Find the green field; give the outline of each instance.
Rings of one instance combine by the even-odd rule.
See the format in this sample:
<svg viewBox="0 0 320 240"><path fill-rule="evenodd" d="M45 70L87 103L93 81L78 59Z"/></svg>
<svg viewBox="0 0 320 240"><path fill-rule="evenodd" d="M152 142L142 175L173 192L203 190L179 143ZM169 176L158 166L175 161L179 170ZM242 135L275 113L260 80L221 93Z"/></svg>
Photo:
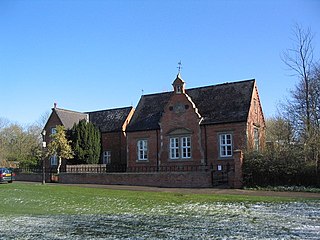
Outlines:
<svg viewBox="0 0 320 240"><path fill-rule="evenodd" d="M294 199L287 198L229 195L208 195L190 194L149 192L135 191L113 190L97 188L85 188L73 186L54 185L26 184L16 182L13 184L4 184L0 185L1 193L0 210L0 214L32 214L36 215L41 214L124 214L122 213L137 214L150 213L151 209L163 207L169 205L180 205L190 203L199 203L197 204L220 202L241 202L245 203L254 202L266 202L293 201Z"/></svg>
<svg viewBox="0 0 320 240"><path fill-rule="evenodd" d="M1 197L0 204L0 230L2 239L32 239L36 238L47 239L228 239L232 238L243 239L253 238L260 239L273 238L289 239L293 238L304 239L309 238L320 239L320 200L294 199L290 198L225 195L209 195L150 192L115 190L57 185L25 184L16 182L12 184L0 184Z"/></svg>

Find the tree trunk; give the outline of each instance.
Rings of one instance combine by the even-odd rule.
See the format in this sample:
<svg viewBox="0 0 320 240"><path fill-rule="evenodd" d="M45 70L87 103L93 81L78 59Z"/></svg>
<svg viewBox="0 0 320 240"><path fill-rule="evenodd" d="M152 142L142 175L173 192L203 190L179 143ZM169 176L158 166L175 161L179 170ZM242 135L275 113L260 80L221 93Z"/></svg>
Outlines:
<svg viewBox="0 0 320 240"><path fill-rule="evenodd" d="M58 158L59 160L57 170L57 174L61 173L60 172L61 165L62 163L62 159L60 155Z"/></svg>

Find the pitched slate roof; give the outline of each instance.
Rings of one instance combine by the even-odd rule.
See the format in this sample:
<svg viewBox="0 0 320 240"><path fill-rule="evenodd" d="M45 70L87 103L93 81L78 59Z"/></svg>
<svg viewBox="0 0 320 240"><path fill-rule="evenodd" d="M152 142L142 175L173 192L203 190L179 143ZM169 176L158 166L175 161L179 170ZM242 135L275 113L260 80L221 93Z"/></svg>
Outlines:
<svg viewBox="0 0 320 240"><path fill-rule="evenodd" d="M88 115L84 113L78 112L73 111L64 109L57 108L53 108L53 109L56 113L61 121L63 125L66 129L71 129L75 123L77 123L82 120L88 118Z"/></svg>
<svg viewBox="0 0 320 240"><path fill-rule="evenodd" d="M122 129L122 127L126 120L133 107L125 107L123 108L111 109L89 112L83 113L64 109L56 108L52 108L57 114L62 123L66 129L71 129L74 124L84 119L88 120L100 129L101 132L107 132L118 131Z"/></svg>
<svg viewBox="0 0 320 240"><path fill-rule="evenodd" d="M141 96L141 98L130 122L127 128L127 131L133 131L150 130L159 129L159 122L163 111L165 106L169 100L170 96L174 93L170 92L165 93L146 95Z"/></svg>
<svg viewBox="0 0 320 240"><path fill-rule="evenodd" d="M185 94L189 95L203 118L201 124L216 124L220 123L243 122L247 121L252 94L255 80L247 80L245 81L235 82L203 87L197 88L187 89ZM143 95L141 98L129 125L126 131L136 131L160 129L159 122L164 109L170 98L173 92L166 92L157 94Z"/></svg>
<svg viewBox="0 0 320 240"><path fill-rule="evenodd" d="M101 132L105 132L120 131L127 118L133 107L126 107L122 108L113 109L98 111L92 112L88 112L89 116L89 121L99 128Z"/></svg>

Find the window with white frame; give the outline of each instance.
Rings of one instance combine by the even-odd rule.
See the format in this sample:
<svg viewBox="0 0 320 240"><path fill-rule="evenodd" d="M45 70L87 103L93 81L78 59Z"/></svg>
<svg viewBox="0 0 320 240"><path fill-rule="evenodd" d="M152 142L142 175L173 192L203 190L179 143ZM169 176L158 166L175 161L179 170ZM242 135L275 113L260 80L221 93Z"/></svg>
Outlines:
<svg viewBox="0 0 320 240"><path fill-rule="evenodd" d="M57 155L56 154L52 156L51 155L50 160L51 166L56 166L58 162L57 159Z"/></svg>
<svg viewBox="0 0 320 240"><path fill-rule="evenodd" d="M110 164L111 162L111 151L104 151L103 154L103 164Z"/></svg>
<svg viewBox="0 0 320 240"><path fill-rule="evenodd" d="M182 158L191 158L191 138L189 137L181 137L181 146L182 154Z"/></svg>
<svg viewBox="0 0 320 240"><path fill-rule="evenodd" d="M141 161L147 161L148 159L148 144L147 140L139 140L137 143L138 156L138 160Z"/></svg>
<svg viewBox="0 0 320 240"><path fill-rule="evenodd" d="M232 134L227 133L225 134L220 134L219 137L219 149L220 157L232 157L232 152L233 148L232 143Z"/></svg>
<svg viewBox="0 0 320 240"><path fill-rule="evenodd" d="M259 149L259 144L260 146L259 137L259 130L258 128L254 128L254 148L257 152Z"/></svg>
<svg viewBox="0 0 320 240"><path fill-rule="evenodd" d="M170 159L187 159L191 158L191 137L189 136L186 136L182 137L174 137L170 138Z"/></svg>
<svg viewBox="0 0 320 240"><path fill-rule="evenodd" d="M175 138L177 137L173 138L170 138L170 158L172 159L176 159L180 158L179 149L179 138Z"/></svg>

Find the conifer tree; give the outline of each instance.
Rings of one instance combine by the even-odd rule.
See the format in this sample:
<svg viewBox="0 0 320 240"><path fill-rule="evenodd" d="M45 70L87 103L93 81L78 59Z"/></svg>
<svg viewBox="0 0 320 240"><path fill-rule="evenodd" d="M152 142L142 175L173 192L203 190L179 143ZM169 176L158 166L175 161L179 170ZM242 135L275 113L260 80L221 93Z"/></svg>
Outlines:
<svg viewBox="0 0 320 240"><path fill-rule="evenodd" d="M75 154L75 159L77 163L92 164L96 164L99 162L101 151L101 138L99 129L95 127L92 123L85 121L87 120L83 120L74 125L71 131L70 137L72 142L72 147Z"/></svg>

